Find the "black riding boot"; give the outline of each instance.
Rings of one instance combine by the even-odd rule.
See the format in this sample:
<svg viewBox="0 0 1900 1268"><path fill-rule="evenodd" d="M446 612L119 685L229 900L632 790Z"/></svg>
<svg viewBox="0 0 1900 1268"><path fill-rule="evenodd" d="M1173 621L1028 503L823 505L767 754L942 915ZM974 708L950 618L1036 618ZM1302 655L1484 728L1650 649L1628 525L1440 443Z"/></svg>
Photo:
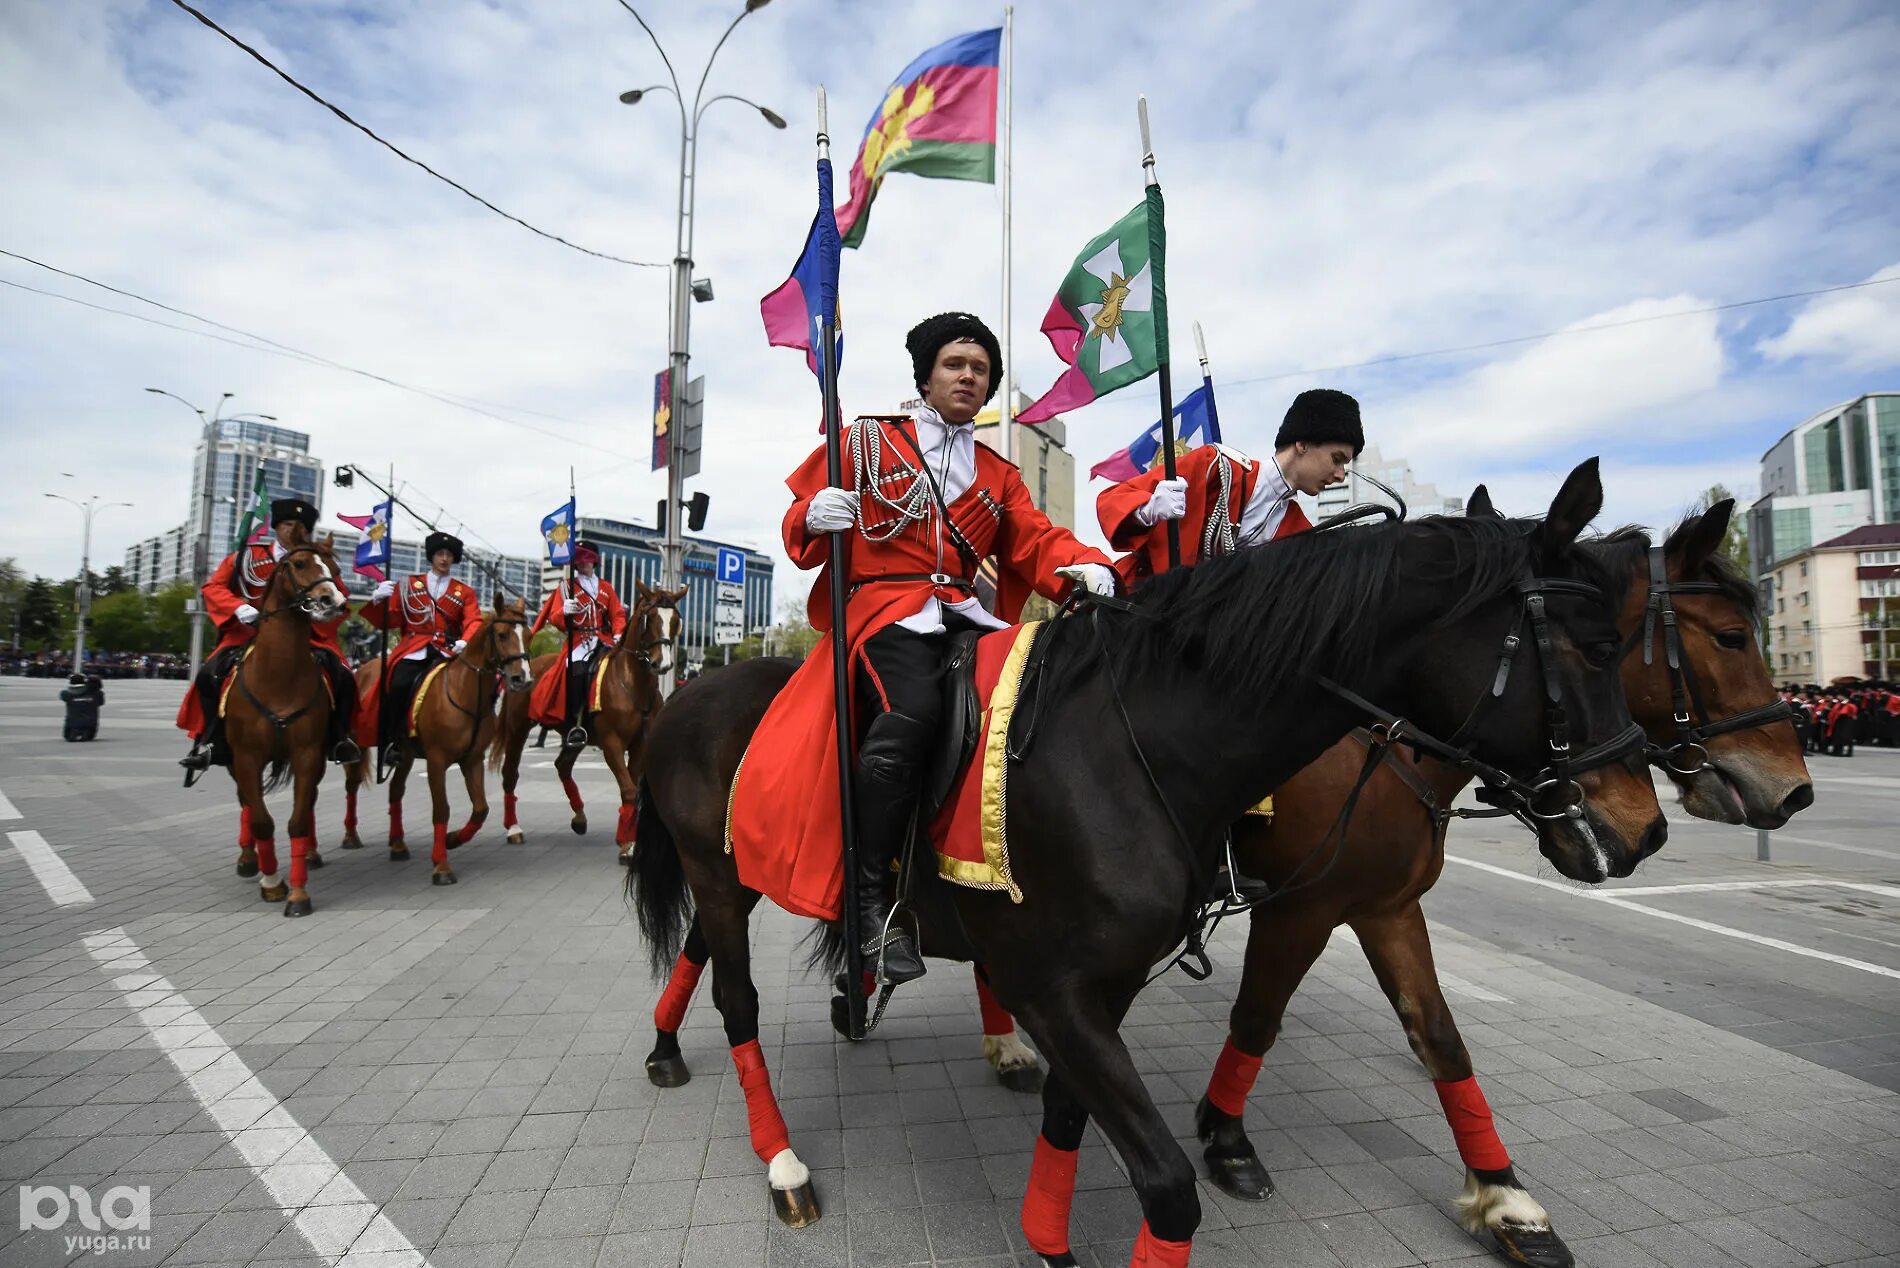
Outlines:
<svg viewBox="0 0 1900 1268"><path fill-rule="evenodd" d="M588 660L568 663L565 680L565 707L563 733L563 748L583 748L587 740L585 723L588 692L591 681L592 662Z"/></svg>
<svg viewBox="0 0 1900 1268"><path fill-rule="evenodd" d="M860 747L856 796L859 931L868 968L875 970L881 949L884 983L895 985L922 976L926 971L907 926L892 918L892 892L896 879L893 867L903 851L917 805L923 759L934 736L928 723L891 711L874 718Z"/></svg>
<svg viewBox="0 0 1900 1268"><path fill-rule="evenodd" d="M363 754L353 738L353 726L358 696L353 672L342 659L321 650L317 655L320 667L327 676L331 689L332 705L326 742L331 761L346 765L359 761Z"/></svg>
<svg viewBox="0 0 1900 1268"><path fill-rule="evenodd" d="M207 660L201 668L193 686L199 697L205 728L202 734L194 738L191 750L178 762L185 772L185 786L189 787L216 762L222 739L222 720L219 715L218 698L221 677L216 671L213 660Z"/></svg>

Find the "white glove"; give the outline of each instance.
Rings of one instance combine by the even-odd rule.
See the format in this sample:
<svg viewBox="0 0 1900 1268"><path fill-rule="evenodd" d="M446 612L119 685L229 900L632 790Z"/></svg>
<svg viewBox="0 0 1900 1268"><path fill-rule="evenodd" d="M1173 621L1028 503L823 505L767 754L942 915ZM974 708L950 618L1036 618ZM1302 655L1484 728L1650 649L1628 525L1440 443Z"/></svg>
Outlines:
<svg viewBox="0 0 1900 1268"><path fill-rule="evenodd" d="M814 494L809 503L806 515L806 529L813 533L826 533L847 530L855 525L858 497L856 492L827 486Z"/></svg>
<svg viewBox="0 0 1900 1268"><path fill-rule="evenodd" d="M259 609L247 603L239 605L235 611L235 615L239 621L247 625L254 625L260 620L261 616Z"/></svg>
<svg viewBox="0 0 1900 1268"><path fill-rule="evenodd" d="M393 596L395 585L393 580L385 579L376 586L370 599L375 602L381 602Z"/></svg>
<svg viewBox="0 0 1900 1268"><path fill-rule="evenodd" d="M1187 486L1187 479L1178 477L1171 480L1165 479L1159 482L1154 492L1145 504L1134 513L1136 518L1143 526L1151 526L1161 520L1172 520L1181 518L1185 515Z"/></svg>
<svg viewBox="0 0 1900 1268"><path fill-rule="evenodd" d="M1102 595L1113 595L1115 591L1115 573L1105 565L1084 562L1055 568L1055 574L1069 579L1082 588L1092 593Z"/></svg>
<svg viewBox="0 0 1900 1268"><path fill-rule="evenodd" d="M563 608L564 614L571 617L580 615L583 611L585 606L579 599L570 597L565 602Z"/></svg>
<svg viewBox="0 0 1900 1268"><path fill-rule="evenodd" d="M451 650L453 654L460 655L467 646L466 640L458 640L453 643Z"/></svg>

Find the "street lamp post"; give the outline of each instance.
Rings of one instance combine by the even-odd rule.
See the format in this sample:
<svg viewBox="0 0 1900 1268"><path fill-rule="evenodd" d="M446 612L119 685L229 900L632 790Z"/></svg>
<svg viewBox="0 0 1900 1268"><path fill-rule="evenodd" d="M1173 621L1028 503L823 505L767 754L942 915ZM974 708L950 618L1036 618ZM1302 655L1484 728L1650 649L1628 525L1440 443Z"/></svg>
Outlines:
<svg viewBox="0 0 1900 1268"><path fill-rule="evenodd" d="M194 411L202 425L200 469L198 475L199 503L193 540L193 577L194 597L187 601L186 611L190 619L190 645L188 679L195 680L202 659L204 626L201 602L197 595L209 579L209 559L216 449L219 422L254 418L276 423L276 416L264 414L242 414L221 418L222 408L235 394L223 392L217 405L209 415L181 396L164 389L149 386L145 391L174 399Z"/></svg>
<svg viewBox="0 0 1900 1268"><path fill-rule="evenodd" d="M653 31L626 0L621 0L646 32L661 57L672 83L625 91L618 98L625 104L635 104L653 92L667 92L674 97L680 113L680 157L676 243L670 301L666 524L662 543L663 585L671 590L681 584L683 572L682 495L683 471L683 415L689 363L690 303L699 296L692 282L694 213L699 122L704 111L717 101L734 100L751 107L775 128L785 129L785 120L772 110L732 93L701 101L714 59L738 24L770 0L749 0L721 35L702 70L690 112L670 60ZM676 679L676 668L668 668L660 689L669 694ZM703 297L711 299L709 287Z"/></svg>
<svg viewBox="0 0 1900 1268"><path fill-rule="evenodd" d="M82 563L75 589L75 640L73 672L82 674L86 627L90 604L90 538L93 517L98 511L115 507L128 507L134 505L129 502L98 503L97 495L90 495L84 503L58 493L46 492L44 496L66 502L80 509L83 519L82 550Z"/></svg>

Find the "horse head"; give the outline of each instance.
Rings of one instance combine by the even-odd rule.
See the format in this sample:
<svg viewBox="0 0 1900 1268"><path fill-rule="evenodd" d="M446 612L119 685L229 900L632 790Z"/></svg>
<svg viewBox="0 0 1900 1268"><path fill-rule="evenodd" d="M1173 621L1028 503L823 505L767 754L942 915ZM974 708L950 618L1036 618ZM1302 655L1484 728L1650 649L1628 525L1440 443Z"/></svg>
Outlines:
<svg viewBox="0 0 1900 1268"><path fill-rule="evenodd" d="M328 534L320 541L312 542L300 523L282 557L278 560L262 605L267 614L288 610L297 610L317 624L340 617L347 610L348 598L338 581L333 549L333 534Z"/></svg>
<svg viewBox="0 0 1900 1268"><path fill-rule="evenodd" d="M626 641L655 676L665 673L671 667L664 649L676 645L681 629L681 618L676 605L688 593L685 586L672 590L650 586L636 578L636 599Z"/></svg>

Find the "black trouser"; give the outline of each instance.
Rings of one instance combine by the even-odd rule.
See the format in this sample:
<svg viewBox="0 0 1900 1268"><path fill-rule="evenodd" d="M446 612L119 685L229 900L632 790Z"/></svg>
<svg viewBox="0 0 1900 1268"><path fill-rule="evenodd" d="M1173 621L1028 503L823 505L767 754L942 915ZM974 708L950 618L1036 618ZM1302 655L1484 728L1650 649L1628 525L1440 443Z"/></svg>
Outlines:
<svg viewBox="0 0 1900 1268"><path fill-rule="evenodd" d="M446 652L431 643L420 658L397 660L390 670L381 711L379 746L404 738L408 735L407 717L416 688L431 667L447 658Z"/></svg>
<svg viewBox="0 0 1900 1268"><path fill-rule="evenodd" d="M325 749L333 751L339 743L351 735L352 724L358 701L358 694L354 675L347 663L338 652L326 645L313 645L313 655L330 684L332 705Z"/></svg>
<svg viewBox="0 0 1900 1268"><path fill-rule="evenodd" d="M593 650L581 660L569 662L566 668L564 729L569 730L584 725L587 708L587 695L594 671L602 650L602 644L596 640Z"/></svg>
<svg viewBox="0 0 1900 1268"><path fill-rule="evenodd" d="M224 721L221 715L219 698L222 686L244 651L244 645L233 645L219 651L202 663L193 687L199 696L205 729L194 741L210 746L214 764L228 764L229 754L224 742Z"/></svg>
<svg viewBox="0 0 1900 1268"><path fill-rule="evenodd" d="M854 675L859 735L855 799L861 909L881 916L888 903L890 869L900 854L919 801L923 776L939 735L943 706L943 671L949 645L949 633L922 634L891 625L866 641ZM968 623L948 612L945 616L952 629L965 628ZM863 929L866 939L878 931Z"/></svg>

